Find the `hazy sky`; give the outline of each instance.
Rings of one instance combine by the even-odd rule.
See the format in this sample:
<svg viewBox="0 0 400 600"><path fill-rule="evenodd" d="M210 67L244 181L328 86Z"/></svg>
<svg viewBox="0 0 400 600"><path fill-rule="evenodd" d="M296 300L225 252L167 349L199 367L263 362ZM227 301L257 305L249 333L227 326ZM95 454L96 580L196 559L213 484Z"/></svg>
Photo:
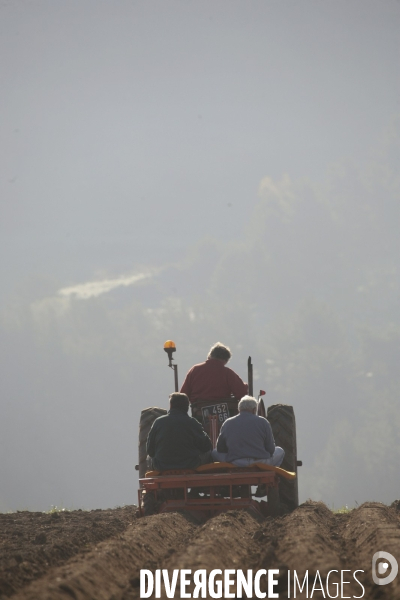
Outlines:
<svg viewBox="0 0 400 600"><path fill-rule="evenodd" d="M135 501L136 429L140 409L165 399L171 380L161 348L169 321L181 335L180 377L193 361L201 361L218 336L216 330L200 348L196 340L203 332L183 299L190 287L200 307L203 289L215 290L209 280L215 266L218 237L224 244L221 254L258 223L255 208L261 194L279 198L302 193L298 180L305 179L313 213L315 190L335 163L356 165L355 173L339 182L333 202L355 202L343 219L352 227L368 187L369 162L374 160L400 112L400 0L0 0L0 334L0 367L7 382L1 393L0 450L7 458L0 462L0 476L9 488L0 491L0 508L45 508L62 497L67 505L91 507ZM236 350L234 369L245 363L243 357L254 353L246 319L251 311L244 305L223 322ZM300 253L298 257L299 273L288 283L283 267L269 288L278 291L269 312L260 307L260 339L267 321L273 322L282 302L302 278ZM222 262L228 284L238 281L236 301L240 306L239 249ZM384 166L371 185L378 204L388 179ZM305 236L314 229L305 212L294 224ZM248 269L251 292L257 294L258 273ZM300 431L297 438L313 453L309 432ZM260 343L255 369L265 366L264 345ZM216 329L223 320L209 298L204 310L215 311ZM185 268L167 266L172 261L184 260L192 252ZM332 238L327 245L333 254L338 240ZM357 168L364 169L362 185L358 182ZM332 289L328 285L321 297L329 299ZM314 477L313 462L309 462L309 480ZM387 268L397 274L390 255ZM301 488L302 500L313 487ZM271 247L267 244L264 257L266 265ZM207 246L199 243L207 237L214 241ZM175 296L162 304L170 289ZM278 231L274 247L280 249ZM370 315L378 314L371 302ZM374 282L377 297L382 289ZM392 149L389 162L397 156Z"/></svg>
<svg viewBox="0 0 400 600"><path fill-rule="evenodd" d="M194 241L210 233L226 240L240 237L243 221L256 200L260 180L266 176L322 179L328 165L345 157L361 162L366 161L394 114L400 110L399 56L400 4L397 0L371 1L212 0L190 1L13 0L0 5L0 79L1 85L0 152L1 251L4 258L0 275L4 286L2 296L32 274L59 278L61 285L84 281L96 272L119 276L140 264L180 257Z"/></svg>

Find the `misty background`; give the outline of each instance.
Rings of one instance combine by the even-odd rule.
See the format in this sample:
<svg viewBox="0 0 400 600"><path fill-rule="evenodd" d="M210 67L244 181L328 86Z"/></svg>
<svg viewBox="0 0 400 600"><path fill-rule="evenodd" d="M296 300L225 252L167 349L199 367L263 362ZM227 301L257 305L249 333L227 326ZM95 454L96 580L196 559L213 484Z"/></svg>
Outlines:
<svg viewBox="0 0 400 600"><path fill-rule="evenodd" d="M52 504L69 508L100 508L137 503L137 453L139 416L143 407L166 406L174 384L162 343L174 339L180 384L191 365L204 360L211 345L218 340L232 347L231 367L246 380L246 357L253 356L256 390L266 389L265 405L281 402L293 405L297 421L300 499L323 499L331 508L375 500L390 503L399 496L400 430L399 200L400 116L400 3L396 0L330 0L322 3L316 0L201 0L68 0L3 0L0 5L0 253L0 510L47 510Z"/></svg>

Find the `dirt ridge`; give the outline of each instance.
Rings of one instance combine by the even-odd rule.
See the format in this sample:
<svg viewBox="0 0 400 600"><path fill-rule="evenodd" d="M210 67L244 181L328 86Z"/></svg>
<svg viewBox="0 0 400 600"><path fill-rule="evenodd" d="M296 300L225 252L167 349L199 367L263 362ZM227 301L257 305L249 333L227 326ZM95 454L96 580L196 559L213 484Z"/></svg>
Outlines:
<svg viewBox="0 0 400 600"><path fill-rule="evenodd" d="M292 513L278 518L258 518L244 511L230 511L201 524L188 515L173 513L163 514L136 520L134 506L112 511L94 511L64 518L50 517L61 524L43 530L44 522L28 515L0 515L0 526L5 524L0 555L0 599L27 600L131 600L139 598L139 569L192 569L240 569L244 571L275 568L280 570L278 590L282 598L287 597L287 571L291 572L290 586L292 590L294 569L301 577L307 569L311 578L318 572L324 579L331 570L365 571L359 577L368 600L383 599L400 600L400 578L385 586L374 585L371 574L372 555L379 550L390 552L400 563L400 504L397 500L390 507L372 501L344 514L335 514L321 502L307 501ZM40 558L42 551L50 555L51 548L55 548L56 558L52 564L39 564L35 573L35 552ZM345 596L361 596L361 586L350 577L345 587ZM108 535L107 539L98 539L92 530L102 529L95 524L103 513L105 518L103 535ZM67 557L71 536L81 541L74 555ZM23 573L29 558L33 561L31 573L21 577L19 570ZM19 547L25 559L19 563L12 552ZM323 598L322 592L315 592L313 598ZM306 594L297 594L297 598L306 598ZM175 597L180 597L178 587ZM40 537L44 533L46 540Z"/></svg>
<svg viewBox="0 0 400 600"><path fill-rule="evenodd" d="M140 568L155 568L163 558L169 554L172 547L183 543L192 532L194 526L190 519L178 514L171 515L161 514L148 519L138 520L129 526L123 533L101 543L83 557L75 557L65 564L52 570L45 576L12 597L16 600L64 600L68 597L78 600L93 598L97 600L108 600L127 586L131 580L134 586L138 580Z"/></svg>

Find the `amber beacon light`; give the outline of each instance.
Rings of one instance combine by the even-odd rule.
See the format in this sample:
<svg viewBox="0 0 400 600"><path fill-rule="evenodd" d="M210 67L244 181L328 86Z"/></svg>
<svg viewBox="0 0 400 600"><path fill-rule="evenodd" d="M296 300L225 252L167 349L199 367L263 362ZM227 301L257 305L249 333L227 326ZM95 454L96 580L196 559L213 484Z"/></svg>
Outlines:
<svg viewBox="0 0 400 600"><path fill-rule="evenodd" d="M177 365L172 362L173 358L173 354L176 350L176 346L174 342L171 340L167 340L164 344L164 351L168 354L169 362L168 366L174 370L174 372L175 392L178 392L178 382Z"/></svg>

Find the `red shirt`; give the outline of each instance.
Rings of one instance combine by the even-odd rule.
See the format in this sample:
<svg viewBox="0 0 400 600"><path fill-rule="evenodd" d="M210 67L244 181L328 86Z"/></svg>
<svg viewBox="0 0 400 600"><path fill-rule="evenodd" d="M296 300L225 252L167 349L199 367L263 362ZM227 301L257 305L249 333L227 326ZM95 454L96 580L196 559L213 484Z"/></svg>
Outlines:
<svg viewBox="0 0 400 600"><path fill-rule="evenodd" d="M224 365L222 360L210 358L204 362L193 366L188 372L180 391L188 395L190 402L198 399L215 400L227 398L232 395L239 400L248 393L248 385L232 370Z"/></svg>

